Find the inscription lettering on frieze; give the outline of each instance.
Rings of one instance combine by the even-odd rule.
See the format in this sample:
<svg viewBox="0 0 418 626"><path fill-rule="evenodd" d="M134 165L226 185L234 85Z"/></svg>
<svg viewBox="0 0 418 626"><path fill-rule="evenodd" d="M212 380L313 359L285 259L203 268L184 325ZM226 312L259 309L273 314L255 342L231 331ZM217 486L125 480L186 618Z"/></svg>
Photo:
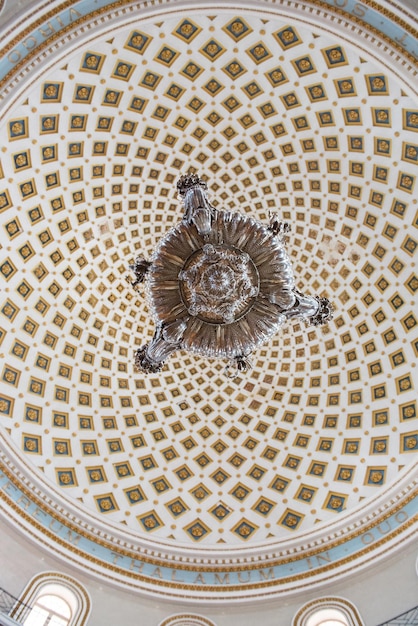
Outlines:
<svg viewBox="0 0 418 626"><path fill-rule="evenodd" d="M259 570L260 580L264 580L273 579L275 578L274 569L275 568L269 568L267 571L263 570Z"/></svg>
<svg viewBox="0 0 418 626"><path fill-rule="evenodd" d="M36 30L29 36L24 39L12 50L8 53L7 57L9 62L14 65L24 58L28 52L32 50L48 38L74 22L78 19L82 17L82 13L71 7L69 10L65 11L51 19Z"/></svg>
<svg viewBox="0 0 418 626"><path fill-rule="evenodd" d="M142 571L144 567L144 563L136 560L132 558L129 566L129 570L132 571L139 573L142 573Z"/></svg>
<svg viewBox="0 0 418 626"><path fill-rule="evenodd" d="M153 579L172 583L208 586L227 586L263 583L267 581L285 581L297 574L301 575L308 572L315 574L315 570L321 570L324 566L344 560L349 556L361 555L365 549L381 542L399 532L400 527L405 526L416 514L417 499L408 501L404 507L361 534L350 537L341 544L331 546L319 553L293 561L251 570L217 571L215 567L210 571L210 564L204 573L186 569L175 568L162 564L158 566L146 562L105 546L67 526L65 522L54 518L48 511L43 509L34 502L0 471L0 491L5 502L9 501L13 502L15 513L17 508L28 522L31 518L38 529L45 529L53 540L75 547L86 557L92 556L102 562L108 564L121 572L126 571ZM7 507L3 507L3 514L7 515Z"/></svg>
<svg viewBox="0 0 418 626"><path fill-rule="evenodd" d="M323 552L322 554L316 555L313 557L307 557L306 562L307 560L308 567L310 570L316 568L321 567L325 564L330 563L332 562L331 557L328 552Z"/></svg>
<svg viewBox="0 0 418 626"><path fill-rule="evenodd" d="M335 7L342 8L354 15L361 17L365 15L368 8L358 2L356 2L353 7L349 1L350 0L332 0L332 3Z"/></svg>
<svg viewBox="0 0 418 626"><path fill-rule="evenodd" d="M78 6L79 10L73 8L63 11L40 26L20 42L8 53L7 58L8 62L13 66L23 59L27 54L49 38L55 35L60 31L77 20L87 15L90 11L88 2L79 2ZM398 34L393 37L393 23L388 19L382 20L382 15L364 4L358 0L324 0L331 9L343 11L349 16L360 18L366 23L370 25L374 28L379 28L385 34L393 38L395 42L415 57L417 57L417 53L414 47L414 38L408 35L405 29L400 25L398 27ZM105 1L98 3L104 5Z"/></svg>
<svg viewBox="0 0 418 626"><path fill-rule="evenodd" d="M394 515L391 519L386 520L377 526L372 530L365 533L361 536L361 540L364 545L368 545L380 539L384 535L393 531L406 521L407 521L409 517L407 512L405 510L401 510Z"/></svg>
<svg viewBox="0 0 418 626"><path fill-rule="evenodd" d="M220 574L216 573L215 574L215 582L219 584L223 584L226 585L230 584L230 580L229 573L225 573L222 577Z"/></svg>

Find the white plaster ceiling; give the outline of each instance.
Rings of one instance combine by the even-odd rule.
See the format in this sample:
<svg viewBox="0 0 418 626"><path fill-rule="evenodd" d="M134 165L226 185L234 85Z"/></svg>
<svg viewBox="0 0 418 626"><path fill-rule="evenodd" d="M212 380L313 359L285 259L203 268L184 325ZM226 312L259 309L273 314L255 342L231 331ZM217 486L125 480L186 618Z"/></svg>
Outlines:
<svg viewBox="0 0 418 626"><path fill-rule="evenodd" d="M0 193L2 300L0 309L1 423L22 455L68 498L108 520L147 536L184 543L243 545L293 536L343 515L386 489L402 469L415 461L418 444L416 413L416 290L418 115L417 98L407 84L363 50L316 27L252 11L225 10L171 15L93 38L33 80L1 122ZM300 290L329 297L336 308L334 321L320 330L294 322L255 354L253 371L232 381L225 378L222 363L177 352L160 374L145 376L133 370L133 351L152 336L153 330L143 295L129 287L127 266L138 253L150 255L161 236L182 217L174 186L179 174L194 170L207 179L212 204L266 221L272 209L293 225L288 247Z"/></svg>

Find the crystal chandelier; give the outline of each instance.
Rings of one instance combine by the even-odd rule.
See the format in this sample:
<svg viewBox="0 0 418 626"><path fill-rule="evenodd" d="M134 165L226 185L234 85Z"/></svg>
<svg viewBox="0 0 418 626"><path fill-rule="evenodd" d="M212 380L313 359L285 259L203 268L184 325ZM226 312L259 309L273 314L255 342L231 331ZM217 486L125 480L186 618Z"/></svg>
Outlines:
<svg viewBox="0 0 418 626"><path fill-rule="evenodd" d="M130 267L135 276L132 286L137 289L140 283L144 283L147 301L156 327L152 340L135 352L135 366L140 372L153 373L160 371L167 358L176 350L184 350L207 357L227 360L226 375L233 377L251 367L249 358L252 352L267 341L287 320L297 317L312 325L323 325L332 318L333 307L327 298L305 295L296 289L291 263L285 247L285 236L290 230L289 224L279 220L277 213L272 213L268 225L236 212L220 211L209 203L206 183L195 174L188 174L179 178L177 189L184 206L183 219L161 239L149 260L140 255Z"/></svg>

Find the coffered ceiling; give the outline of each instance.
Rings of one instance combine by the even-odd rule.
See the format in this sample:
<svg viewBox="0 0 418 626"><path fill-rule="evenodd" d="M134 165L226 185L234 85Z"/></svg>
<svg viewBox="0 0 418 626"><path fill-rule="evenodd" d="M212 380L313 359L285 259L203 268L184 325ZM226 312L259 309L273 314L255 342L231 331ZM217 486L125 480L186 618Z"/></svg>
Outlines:
<svg viewBox="0 0 418 626"><path fill-rule="evenodd" d="M67 499L103 520L154 539L194 545L245 545L290 538L331 522L384 491L416 458L418 435L416 400L417 321L416 294L418 107L415 90L394 69L348 37L297 19L260 11L209 7L102 29L33 76L1 121L0 194L2 299L0 308L1 422L15 451ZM274 210L293 225L287 245L300 290L329 297L335 305L334 321L320 329L294 321L255 354L252 371L231 381L224 376L224 363L177 352L161 373L145 376L133 370L133 352L154 334L143 291L131 288L128 266L138 254L150 255L163 234L181 219L182 209L174 188L179 175L195 171L207 180L211 201L219 209L238 211L265 222Z"/></svg>

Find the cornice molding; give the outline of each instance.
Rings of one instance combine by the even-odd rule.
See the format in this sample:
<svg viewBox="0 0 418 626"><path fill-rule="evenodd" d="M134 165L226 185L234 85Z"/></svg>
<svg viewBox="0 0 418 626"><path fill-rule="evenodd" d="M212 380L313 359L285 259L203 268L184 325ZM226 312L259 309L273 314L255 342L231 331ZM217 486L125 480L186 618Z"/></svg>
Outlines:
<svg viewBox="0 0 418 626"><path fill-rule="evenodd" d="M46 5L41 5L39 12L30 13L31 21L18 17L15 23L9 23L3 37L2 55L0 59L0 88L6 100L22 81L31 80L35 72L42 71L53 54L55 63L61 51L78 47L83 40L92 40L115 27L176 14L200 12L203 5L193 0L146 0L142 2L123 0L111 3L101 0L94 4L94 11L90 0L68 0L56 4L47 12L43 11ZM349 31L351 39L356 39L374 56L392 68L396 63L398 70L414 76L418 65L415 49L417 38L417 28L409 21L372 0L306 0L302 3L292 0L268 1L262 9L255 0L247 0L238 4L227 1L205 2L205 10L241 12L245 13L254 10L272 15L291 18L305 24L309 24L323 30L337 34L345 40Z"/></svg>
<svg viewBox="0 0 418 626"><path fill-rule="evenodd" d="M1 435L0 489L3 503L1 514L5 520L19 527L27 537L46 548L55 555L117 586L153 595L184 599L186 589L188 601L199 601L209 598L215 602L252 601L299 592L334 581L387 557L402 545L416 539L418 512L418 471L414 467L404 471L386 492L331 523L327 523L292 540L265 542L249 547L198 548L167 541L150 541L137 534L116 525L106 525L94 515L81 510L74 501L67 500L37 474L31 474L16 451L11 449L6 437Z"/></svg>

